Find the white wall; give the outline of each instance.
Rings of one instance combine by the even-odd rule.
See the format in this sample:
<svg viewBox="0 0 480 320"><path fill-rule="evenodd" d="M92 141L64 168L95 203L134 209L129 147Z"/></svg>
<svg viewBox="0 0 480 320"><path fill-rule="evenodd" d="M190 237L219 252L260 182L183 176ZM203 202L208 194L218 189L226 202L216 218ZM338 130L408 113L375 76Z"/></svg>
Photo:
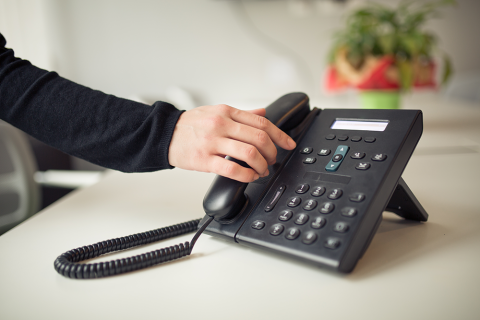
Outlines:
<svg viewBox="0 0 480 320"><path fill-rule="evenodd" d="M321 86L332 33L342 25L342 17L347 8L324 1L259 1L219 0L0 0L0 31L6 36L9 46L13 47L18 55L48 69L54 69L64 76L85 85L124 97L139 96L154 100L165 98L165 89L173 85L188 89L197 99L199 104L231 103L249 100L271 100L287 92L299 90L307 92L314 100L323 97ZM480 69L480 37L476 34L480 27L480 1L460 0L457 8L446 10L442 20L432 21L429 25L439 36L442 48L453 58L457 74ZM349 6L355 5L356 1L351 1Z"/></svg>

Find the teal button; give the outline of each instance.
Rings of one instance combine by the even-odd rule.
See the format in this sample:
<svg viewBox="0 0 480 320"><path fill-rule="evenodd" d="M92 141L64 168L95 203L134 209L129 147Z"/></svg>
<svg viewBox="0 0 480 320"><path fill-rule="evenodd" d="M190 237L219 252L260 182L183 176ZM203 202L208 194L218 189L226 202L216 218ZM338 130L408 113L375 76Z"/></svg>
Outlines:
<svg viewBox="0 0 480 320"><path fill-rule="evenodd" d="M345 157L345 156L349 149L349 147L345 145L339 145L336 150L332 158L326 166L325 169L326 171L333 172L337 171L338 168L342 162Z"/></svg>

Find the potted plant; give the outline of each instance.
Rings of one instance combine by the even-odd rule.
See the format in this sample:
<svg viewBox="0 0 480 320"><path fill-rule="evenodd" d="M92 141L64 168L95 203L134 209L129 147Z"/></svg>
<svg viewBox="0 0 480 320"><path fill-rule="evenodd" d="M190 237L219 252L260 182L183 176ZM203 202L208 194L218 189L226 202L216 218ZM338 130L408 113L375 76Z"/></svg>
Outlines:
<svg viewBox="0 0 480 320"><path fill-rule="evenodd" d="M329 67L327 71L326 88L331 93L348 87L359 89L362 106L368 108L399 108L399 93L407 91L414 87L436 87L436 73L437 65L432 54L438 50L436 46L436 37L431 33L422 29L428 19L438 16L439 11L442 7L455 4L454 0L441 0L424 3L402 1L396 8L390 8L379 4L371 3L350 13L347 18L345 28L336 34L334 43L329 60ZM441 53L441 61L443 65L443 72L440 82L445 84L452 72L452 64L447 54Z"/></svg>

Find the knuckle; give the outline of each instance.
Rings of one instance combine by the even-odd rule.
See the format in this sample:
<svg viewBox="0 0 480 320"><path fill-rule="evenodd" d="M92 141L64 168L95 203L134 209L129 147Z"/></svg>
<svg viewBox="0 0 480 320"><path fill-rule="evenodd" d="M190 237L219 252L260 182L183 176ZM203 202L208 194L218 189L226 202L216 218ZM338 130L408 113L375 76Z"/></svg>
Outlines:
<svg viewBox="0 0 480 320"><path fill-rule="evenodd" d="M264 131L259 130L257 134L257 141L261 144L259 145L263 145L267 144L270 139L269 135Z"/></svg>
<svg viewBox="0 0 480 320"><path fill-rule="evenodd" d="M249 160L255 159L257 155L257 149L253 146L250 146L246 147L244 152L245 154L246 159Z"/></svg>
<svg viewBox="0 0 480 320"><path fill-rule="evenodd" d="M223 114L227 114L231 112L231 107L225 104L220 104L216 106L217 110L218 111Z"/></svg>
<svg viewBox="0 0 480 320"><path fill-rule="evenodd" d="M267 128L269 124L269 120L264 117L258 116L256 118L258 128L262 130L268 129Z"/></svg>
<svg viewBox="0 0 480 320"><path fill-rule="evenodd" d="M223 169L224 175L228 176L229 177L233 176L236 172L237 171L236 164L230 161L225 164Z"/></svg>

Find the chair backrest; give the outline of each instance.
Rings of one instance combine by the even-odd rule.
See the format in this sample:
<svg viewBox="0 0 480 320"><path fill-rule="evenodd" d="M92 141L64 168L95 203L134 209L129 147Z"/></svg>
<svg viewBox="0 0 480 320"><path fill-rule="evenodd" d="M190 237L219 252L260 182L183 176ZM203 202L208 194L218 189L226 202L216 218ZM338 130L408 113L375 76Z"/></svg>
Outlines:
<svg viewBox="0 0 480 320"><path fill-rule="evenodd" d="M0 120L0 235L37 212L40 207L40 187L34 180L34 174L36 171L36 165L33 153L26 137L23 132Z"/></svg>

